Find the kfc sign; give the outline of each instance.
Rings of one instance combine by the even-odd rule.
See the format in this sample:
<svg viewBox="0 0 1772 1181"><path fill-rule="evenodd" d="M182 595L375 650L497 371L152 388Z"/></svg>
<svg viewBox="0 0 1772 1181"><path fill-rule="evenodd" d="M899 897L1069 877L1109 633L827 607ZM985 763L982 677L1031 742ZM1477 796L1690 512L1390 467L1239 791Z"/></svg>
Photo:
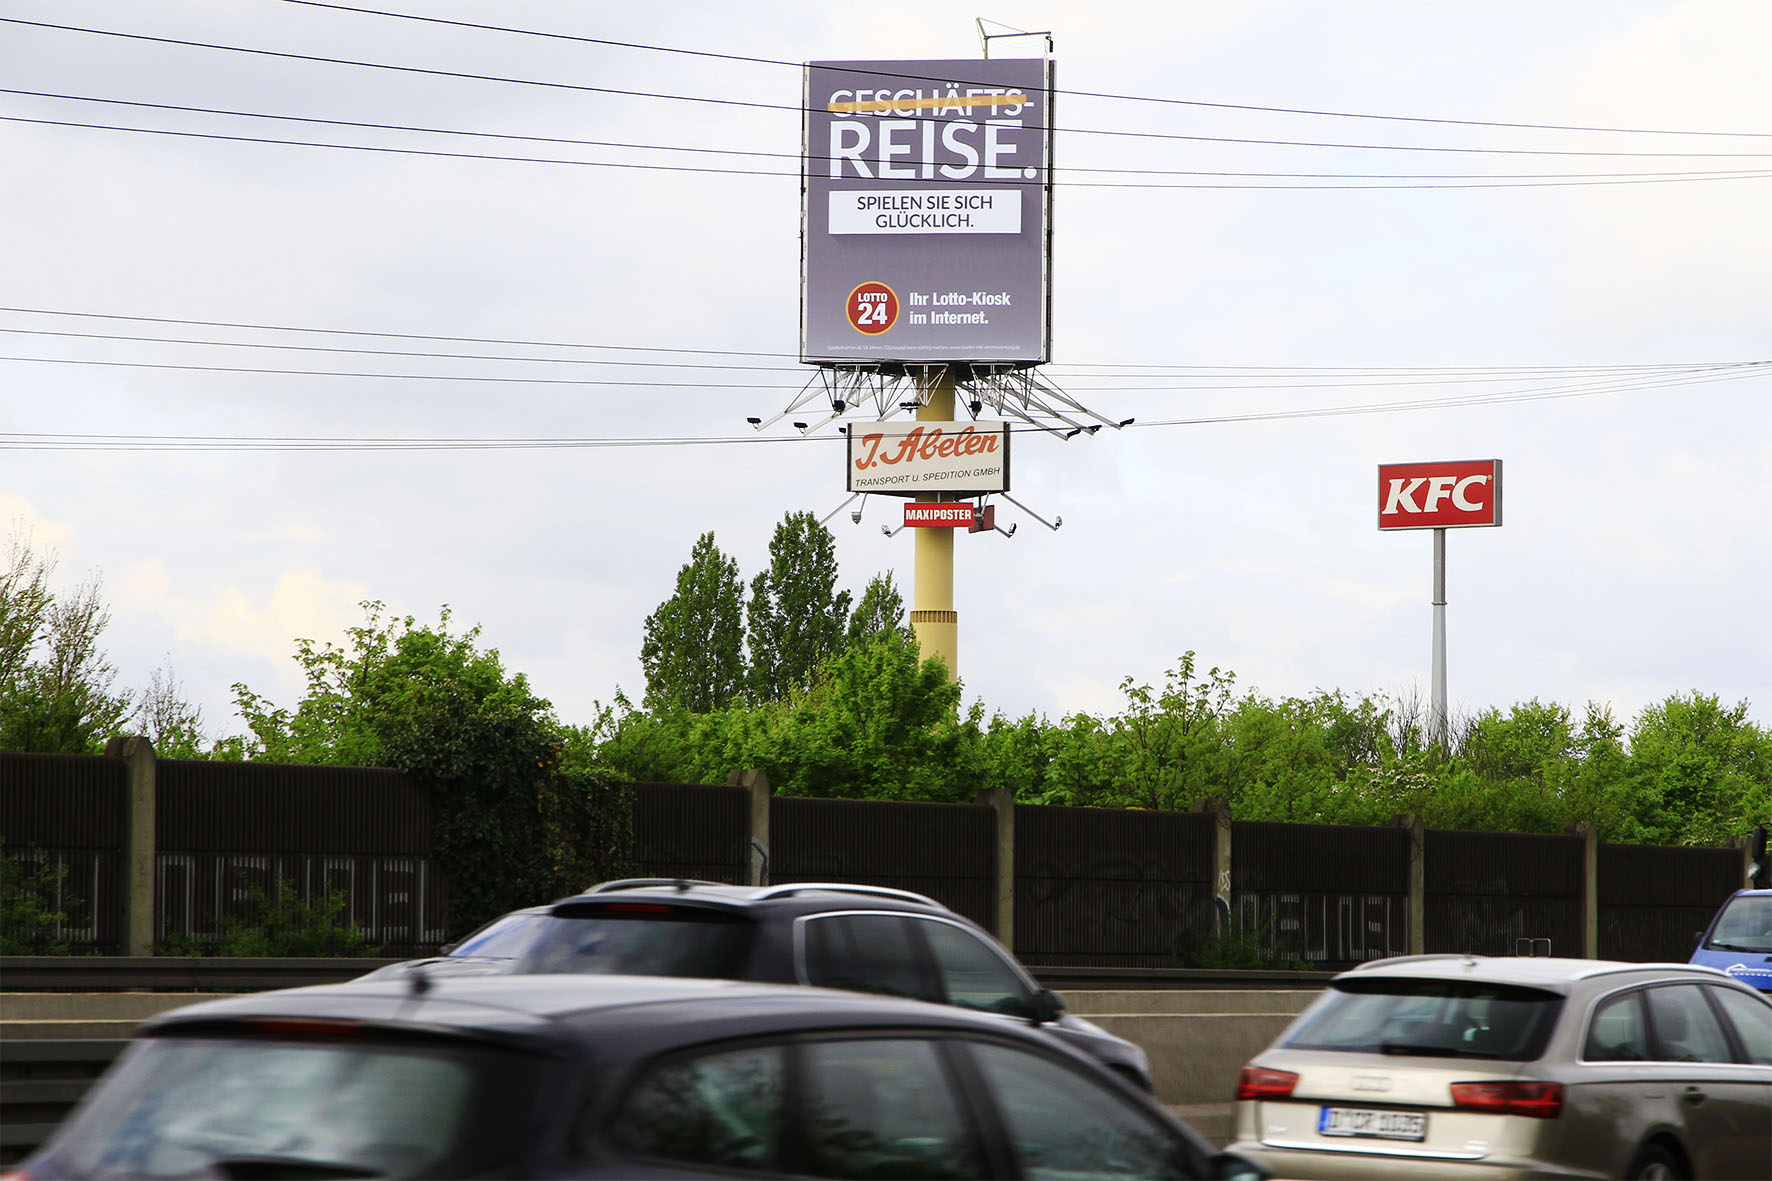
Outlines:
<svg viewBox="0 0 1772 1181"><path fill-rule="evenodd" d="M1501 500L1502 461L1486 460L1379 465L1378 473L1379 530L1502 525Z"/></svg>

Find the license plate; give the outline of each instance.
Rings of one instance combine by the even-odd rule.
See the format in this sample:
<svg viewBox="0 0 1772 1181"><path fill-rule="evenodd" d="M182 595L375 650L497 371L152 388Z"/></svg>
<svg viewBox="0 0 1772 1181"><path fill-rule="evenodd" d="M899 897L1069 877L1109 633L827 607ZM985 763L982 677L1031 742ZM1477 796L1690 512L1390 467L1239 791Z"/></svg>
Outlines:
<svg viewBox="0 0 1772 1181"><path fill-rule="evenodd" d="M1360 1137L1415 1141L1421 1141L1425 1138L1426 1118L1425 1113L1387 1110L1323 1107L1320 1114L1318 1128L1320 1134L1326 1136Z"/></svg>

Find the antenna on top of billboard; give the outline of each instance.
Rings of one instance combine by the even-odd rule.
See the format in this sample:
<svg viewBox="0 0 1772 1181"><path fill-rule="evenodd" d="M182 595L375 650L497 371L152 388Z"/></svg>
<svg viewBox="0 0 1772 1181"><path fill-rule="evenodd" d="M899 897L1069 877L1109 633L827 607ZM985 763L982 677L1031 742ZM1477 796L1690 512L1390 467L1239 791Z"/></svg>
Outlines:
<svg viewBox="0 0 1772 1181"><path fill-rule="evenodd" d="M1050 358L1054 66L1050 33L991 32L978 22L987 56L979 60L825 61L805 65L803 102L800 360L816 369L788 408L768 420L749 419L760 430L786 419L804 435L834 423L846 434L847 492L907 499L902 527L918 526L912 624L924 656L940 655L956 673L958 616L953 607L953 537L959 530L1000 532L986 498L1009 493L1012 435L1033 430L1066 439L1131 424L1087 408L1038 372ZM992 39L1044 36L1044 57L992 59Z"/></svg>
<svg viewBox="0 0 1772 1181"><path fill-rule="evenodd" d="M1041 37L1045 39L1047 57L1053 54L1053 37L1050 31L1031 32L1015 29L1011 26L984 18L975 18L981 40L984 56L987 60L990 56L990 42L994 39L1028 37ZM987 24L1006 31L998 33L992 33L985 30Z"/></svg>

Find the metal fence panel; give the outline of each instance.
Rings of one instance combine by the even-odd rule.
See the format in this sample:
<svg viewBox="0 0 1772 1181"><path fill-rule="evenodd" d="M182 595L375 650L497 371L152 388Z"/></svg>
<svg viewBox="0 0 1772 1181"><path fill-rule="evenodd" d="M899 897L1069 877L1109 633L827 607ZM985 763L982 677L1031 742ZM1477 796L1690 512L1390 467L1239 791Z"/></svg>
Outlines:
<svg viewBox="0 0 1772 1181"><path fill-rule="evenodd" d="M1018 957L1031 964L1060 963L1109 967L1175 967L1186 938L1213 930L1216 922L1212 872L1217 817L1203 813L1152 812L1028 805L1015 808L1015 946Z"/></svg>
<svg viewBox="0 0 1772 1181"><path fill-rule="evenodd" d="M637 876L683 878L743 884L749 882L750 862L749 836L750 792L742 787L647 782L632 784L634 807L634 865Z"/></svg>
<svg viewBox="0 0 1772 1181"><path fill-rule="evenodd" d="M128 765L122 759L99 756L0 752L0 837L5 854L27 867L48 869L54 883L43 902L66 916L56 932L75 952L116 953L122 950L121 853L126 831L129 783Z"/></svg>
<svg viewBox="0 0 1772 1181"><path fill-rule="evenodd" d="M1516 938L1550 939L1553 955L1581 955L1585 842L1581 836L1428 830L1425 835L1424 870L1426 893L1424 923L1426 952L1514 955Z"/></svg>
<svg viewBox="0 0 1772 1181"><path fill-rule="evenodd" d="M1598 853L1599 957L1631 961L1686 961L1694 948L1693 935L1706 927L1719 905L1744 882L1742 855L1738 849L1653 846L1601 845Z"/></svg>
<svg viewBox="0 0 1772 1181"><path fill-rule="evenodd" d="M994 925L996 861L995 814L989 806L977 805L775 797L771 802L769 882L838 881L894 887L925 894L990 930Z"/></svg>
<svg viewBox="0 0 1772 1181"><path fill-rule="evenodd" d="M1231 827L1232 905L1241 930L1258 938L1265 959L1272 961L1302 960L1322 967L1342 967L1407 951L1409 832L1398 827L1359 827L1234 821Z"/></svg>
<svg viewBox="0 0 1772 1181"><path fill-rule="evenodd" d="M162 760L157 765L156 817L157 843L161 849L182 851L429 856L431 849L432 813L428 791L393 770L325 766Z"/></svg>

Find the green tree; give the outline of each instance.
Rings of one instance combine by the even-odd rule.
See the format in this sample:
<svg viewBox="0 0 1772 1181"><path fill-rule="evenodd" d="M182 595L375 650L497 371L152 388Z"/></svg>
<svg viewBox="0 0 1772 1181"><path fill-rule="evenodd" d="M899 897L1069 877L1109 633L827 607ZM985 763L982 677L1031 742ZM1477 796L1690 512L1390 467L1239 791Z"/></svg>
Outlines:
<svg viewBox="0 0 1772 1181"><path fill-rule="evenodd" d="M98 644L111 616L102 599L102 581L96 573L69 593L57 596L48 585L57 561L53 553L37 555L23 531L15 530L9 541L0 578L0 749L63 753L97 752L132 714L130 693L116 690L117 671Z"/></svg>
<svg viewBox="0 0 1772 1181"><path fill-rule="evenodd" d="M1724 707L1717 696L1696 693L1675 694L1641 712L1631 730L1628 780L1639 839L1658 843L1715 845L1732 835L1743 833L1772 813L1772 733L1747 719L1748 702Z"/></svg>
<svg viewBox="0 0 1772 1181"><path fill-rule="evenodd" d="M641 659L647 686L643 704L651 710L682 709L701 713L725 707L742 693L745 682L742 591L736 562L719 551L712 532L702 534L692 548L691 559L678 573L675 592L645 620Z"/></svg>
<svg viewBox="0 0 1772 1181"><path fill-rule="evenodd" d="M251 734L249 754L274 761L393 767L431 788L433 803L433 846L449 880L451 930L462 932L505 911L582 889L591 881L627 871L632 812L622 787L581 767L562 769L564 738L547 701L533 694L523 674L506 674L497 650L478 648L479 628L452 635L447 607L436 628L383 618L381 603L367 602L365 623L349 630L346 647L300 640L297 653L308 687L294 711L279 709L243 685L235 685L236 700Z"/></svg>
<svg viewBox="0 0 1772 1181"><path fill-rule="evenodd" d="M795 687L806 686L821 663L838 651L844 642L851 595L835 590L838 573L833 536L810 512L789 512L778 525L770 543L770 566L753 580L747 609L749 652L748 687L753 701L768 701L784 699Z"/></svg>
<svg viewBox="0 0 1772 1181"><path fill-rule="evenodd" d="M186 701L169 654L165 666L152 671L148 688L141 695L135 715L138 725L150 740L157 755L164 758L197 759L206 757L201 709Z"/></svg>
<svg viewBox="0 0 1772 1181"><path fill-rule="evenodd" d="M890 570L876 575L867 585L849 618L847 630L848 641L853 645L881 633L906 630L904 602Z"/></svg>

